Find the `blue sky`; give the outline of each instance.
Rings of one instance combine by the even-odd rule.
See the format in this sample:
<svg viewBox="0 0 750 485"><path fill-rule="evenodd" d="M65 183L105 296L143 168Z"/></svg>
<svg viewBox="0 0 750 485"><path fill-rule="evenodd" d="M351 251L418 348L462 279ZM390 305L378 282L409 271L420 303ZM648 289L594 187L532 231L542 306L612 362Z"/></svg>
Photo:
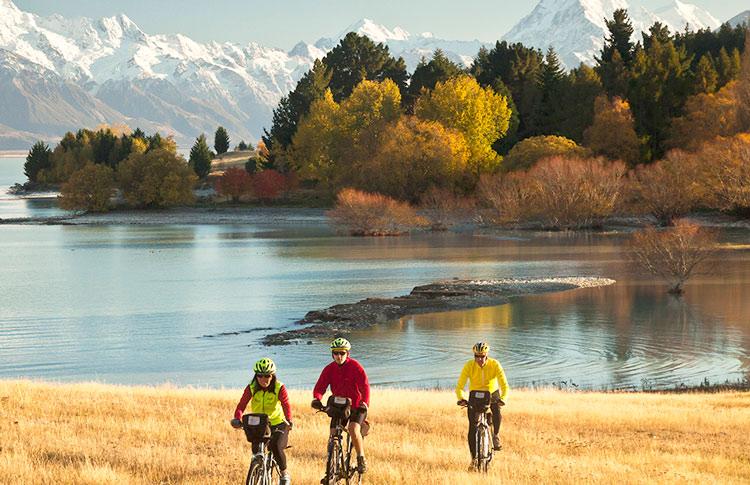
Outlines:
<svg viewBox="0 0 750 485"><path fill-rule="evenodd" d="M255 0L132 0L122 1L100 0L13 0L20 9L45 16L56 12L65 16L85 16L95 18L125 13L147 33L182 33L201 42L212 40L245 43L252 41L265 45L288 49L301 40L313 42L321 37L336 36L344 29L361 18L369 18L390 28L399 26L412 33L429 31L439 38L450 39L494 41L506 32L535 6L538 0L450 0L298 0L259 1ZM700 6L722 21L750 8L749 0L693 0L689 2ZM670 0L640 0L644 5L655 8L666 4Z"/></svg>

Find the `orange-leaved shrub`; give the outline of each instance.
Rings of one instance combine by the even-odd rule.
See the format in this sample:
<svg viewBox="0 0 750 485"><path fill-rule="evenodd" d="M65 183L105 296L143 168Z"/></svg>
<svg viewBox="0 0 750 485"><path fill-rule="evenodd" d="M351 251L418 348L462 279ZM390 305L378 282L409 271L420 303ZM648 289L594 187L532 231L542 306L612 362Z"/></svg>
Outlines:
<svg viewBox="0 0 750 485"><path fill-rule="evenodd" d="M659 230L651 226L634 233L629 243L631 258L646 271L661 278L670 285L669 292L675 294L681 294L683 290L683 285L696 271L700 269L715 250L717 238L716 232L684 220L679 220L670 228Z"/></svg>
<svg viewBox="0 0 750 485"><path fill-rule="evenodd" d="M104 212L110 209L110 199L115 189L113 169L105 165L89 163L71 175L67 181L62 184L59 202L61 207L68 210L81 210L95 212Z"/></svg>
<svg viewBox="0 0 750 485"><path fill-rule="evenodd" d="M705 144L697 154L698 160L706 168L709 199L708 205L719 210L747 213L750 211L750 133L742 133L730 138L718 138L712 142Z"/></svg>
<svg viewBox="0 0 750 485"><path fill-rule="evenodd" d="M346 230L349 234L357 236L383 236L400 235L415 227L425 226L426 222L417 215L413 207L405 202L398 201L382 194L364 192L355 189L345 188L338 193L335 207L327 213L335 225Z"/></svg>
<svg viewBox="0 0 750 485"><path fill-rule="evenodd" d="M674 220L687 214L705 203L707 195L707 171L705 165L701 163L696 155L680 150L672 150L661 160L649 165L640 165L628 174L623 206L625 210L631 213L652 215L661 226L671 225Z"/></svg>
<svg viewBox="0 0 750 485"><path fill-rule="evenodd" d="M253 191L256 197L263 201L269 201L278 198L283 192L287 190L287 177L283 174L273 169L265 169L253 175L252 178Z"/></svg>
<svg viewBox="0 0 750 485"><path fill-rule="evenodd" d="M600 225L603 219L613 214L621 196L624 176L626 172L625 164L619 161L608 162L601 158L555 157L540 160L527 172L506 173L484 178L480 184L480 197L490 209L488 220L500 222L536 222L549 229L575 229Z"/></svg>
<svg viewBox="0 0 750 485"><path fill-rule="evenodd" d="M241 197L252 192L253 185L252 176L245 170L237 167L233 167L226 170L216 182L215 190L222 196L229 197L234 202L239 201Z"/></svg>
<svg viewBox="0 0 750 485"><path fill-rule="evenodd" d="M475 205L475 200L465 197L460 197L450 190L433 186L423 195L420 201L420 212L427 221L431 230L436 231L443 231L456 224L457 222L468 219Z"/></svg>

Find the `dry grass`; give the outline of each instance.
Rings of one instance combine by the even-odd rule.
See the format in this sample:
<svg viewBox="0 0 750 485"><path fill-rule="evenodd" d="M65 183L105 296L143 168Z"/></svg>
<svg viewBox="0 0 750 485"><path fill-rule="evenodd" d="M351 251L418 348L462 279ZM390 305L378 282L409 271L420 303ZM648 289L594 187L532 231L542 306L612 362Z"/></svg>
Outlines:
<svg viewBox="0 0 750 485"><path fill-rule="evenodd" d="M554 391L515 391L505 411L502 434L505 447L494 464L488 481L465 471L469 460L465 442L466 418L449 392L377 390L372 394L372 433L367 439L370 468L366 484L422 483L427 484L519 483L750 483L750 393L689 394L685 395L574 393ZM198 390L167 387L121 387L97 384L53 384L24 381L0 381L0 484L67 483L84 484L173 483L218 484L243 482L250 451L242 433L231 429L228 423L241 390ZM292 399L297 415L290 441L290 468L295 484L316 484L323 472L327 419L309 410L310 392L293 391Z"/></svg>

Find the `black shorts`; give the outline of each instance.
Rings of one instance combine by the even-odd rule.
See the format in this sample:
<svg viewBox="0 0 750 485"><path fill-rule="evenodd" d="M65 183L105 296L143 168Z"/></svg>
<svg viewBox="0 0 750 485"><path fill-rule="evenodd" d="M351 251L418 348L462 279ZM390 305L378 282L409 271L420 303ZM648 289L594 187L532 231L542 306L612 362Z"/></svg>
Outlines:
<svg viewBox="0 0 750 485"><path fill-rule="evenodd" d="M352 408L351 411L350 416L343 425L345 426L349 424L347 423L354 422L361 426L365 420L367 416L367 410L360 408Z"/></svg>

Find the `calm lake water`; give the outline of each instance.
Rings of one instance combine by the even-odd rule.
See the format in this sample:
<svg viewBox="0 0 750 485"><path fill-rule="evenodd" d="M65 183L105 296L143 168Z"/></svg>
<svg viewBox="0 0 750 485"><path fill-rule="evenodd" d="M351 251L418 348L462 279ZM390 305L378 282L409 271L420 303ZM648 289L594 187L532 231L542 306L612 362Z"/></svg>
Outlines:
<svg viewBox="0 0 750 485"><path fill-rule="evenodd" d="M414 286L445 278L486 278L572 276L603 276L618 280L614 286L526 297L498 307L408 317L353 334L354 356L365 364L373 384L418 387L451 387L475 340L488 339L513 385L542 385L563 382L585 388L635 388L750 378L750 250L726 250L713 261L721 272L692 280L681 300L667 295L663 284L637 274L622 250L623 234L567 234L510 232L495 235L423 234L398 238L353 238L337 236L328 226L321 211L310 211L305 222L292 224L195 225L191 226L157 225L74 226L0 225L0 377L27 377L69 381L92 380L128 384L176 383L182 385L241 387L247 381L253 361L267 355L277 362L282 380L292 387L310 386L330 358L325 340L284 347L263 348L257 341L268 332L288 328L308 311L373 296L395 296L408 293ZM49 200L45 205L4 195L3 188L22 179L22 159L0 159L0 218L61 214ZM750 231L733 230L723 233L727 242L748 244ZM245 333L215 337L204 336L237 331Z"/></svg>

